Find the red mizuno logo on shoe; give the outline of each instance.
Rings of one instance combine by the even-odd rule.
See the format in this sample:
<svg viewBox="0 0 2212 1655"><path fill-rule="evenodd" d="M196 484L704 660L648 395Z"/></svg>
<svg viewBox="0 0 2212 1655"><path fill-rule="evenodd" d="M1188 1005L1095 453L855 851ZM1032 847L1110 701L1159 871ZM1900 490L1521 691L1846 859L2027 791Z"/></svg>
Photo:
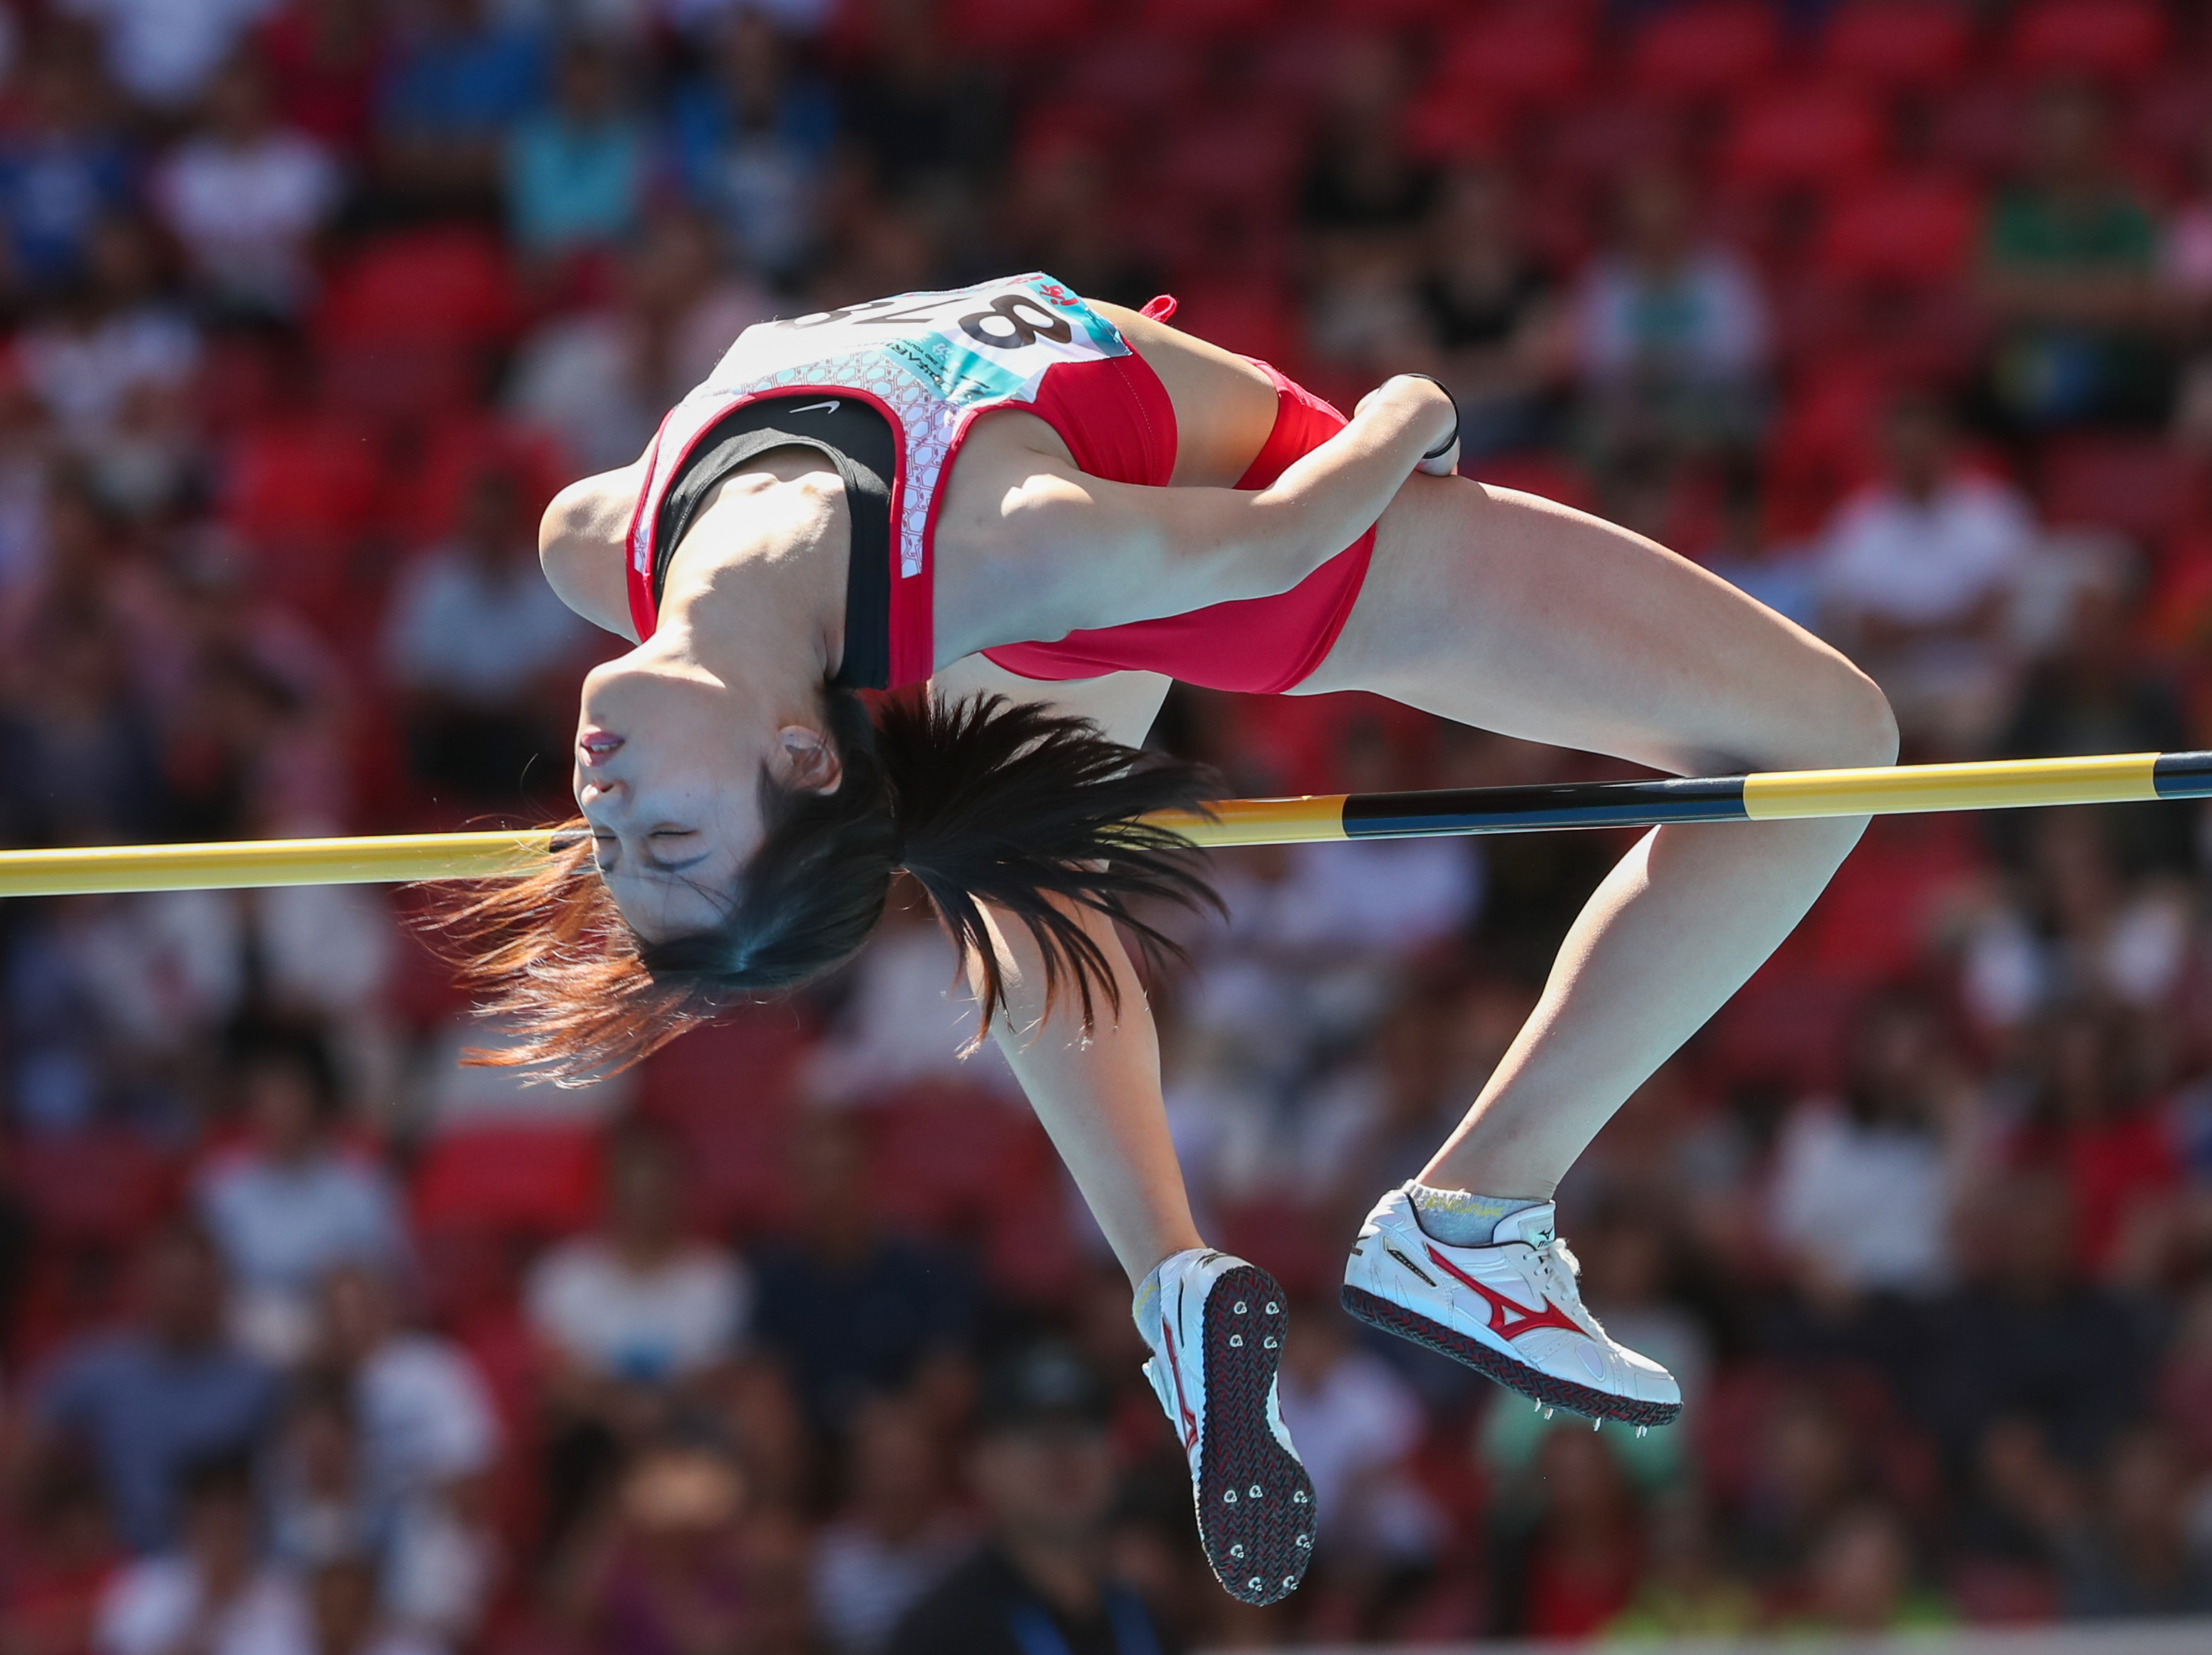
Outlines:
<svg viewBox="0 0 2212 1655"><path fill-rule="evenodd" d="M1199 1439L1199 1422L1188 1405L1172 1329L1164 1325L1162 1332L1174 1380L1186 1454L1195 1450Z"/></svg>
<svg viewBox="0 0 2212 1655"><path fill-rule="evenodd" d="M1581 1327L1547 1299L1540 1299L1540 1311L1521 1305L1471 1277L1430 1246L1425 1250L1432 1263L1482 1297L1491 1305L1490 1329L1509 1342L1528 1332L1547 1326L1588 1336Z"/></svg>

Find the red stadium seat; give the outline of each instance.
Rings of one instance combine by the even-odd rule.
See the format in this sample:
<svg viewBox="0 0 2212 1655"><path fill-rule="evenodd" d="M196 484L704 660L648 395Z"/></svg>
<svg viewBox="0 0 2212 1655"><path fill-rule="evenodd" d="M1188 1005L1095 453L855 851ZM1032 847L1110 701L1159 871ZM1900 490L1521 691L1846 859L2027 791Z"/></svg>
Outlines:
<svg viewBox="0 0 2212 1655"><path fill-rule="evenodd" d="M498 241L471 228L436 228L395 235L374 243L333 277L317 318L317 332L325 343L430 343L483 346L498 344L512 335L521 321L521 303L506 255Z"/></svg>
<svg viewBox="0 0 2212 1655"><path fill-rule="evenodd" d="M178 1166L136 1132L103 1128L78 1132L28 1136L18 1149L14 1187L24 1203L40 1242L50 1245L126 1247L135 1243L167 1212L178 1190Z"/></svg>
<svg viewBox="0 0 2212 1655"><path fill-rule="evenodd" d="M1513 111L1533 106L1553 106L1578 100L1590 92L1598 32L1570 7L1545 3L1520 3L1503 7L1459 23L1443 45L1435 85L1457 97L1494 103Z"/></svg>
<svg viewBox="0 0 2212 1655"><path fill-rule="evenodd" d="M2033 75L2087 75L2128 81L2145 76L2160 67L2166 52L2168 25L2166 10L2154 0L2033 0L2017 13L2006 44L2008 60L2015 70Z"/></svg>
<svg viewBox="0 0 2212 1655"><path fill-rule="evenodd" d="M1828 21L1820 42L1820 62L1828 73L1880 89L1925 89L1942 86L1964 70L1973 43L1973 21L1968 8L1952 0L1846 0Z"/></svg>
<svg viewBox="0 0 2212 1655"><path fill-rule="evenodd" d="M1782 46L1778 8L1761 0L1692 0L1660 11L1638 33L1631 49L1631 76L1635 87L1649 94L1672 99L1735 95L1754 89L1777 64Z"/></svg>
<svg viewBox="0 0 2212 1655"><path fill-rule="evenodd" d="M1281 15L1288 8L1287 0L1146 0L1138 15L1139 28L1154 37L1212 40L1232 37L1259 38L1281 26Z"/></svg>
<svg viewBox="0 0 2212 1655"><path fill-rule="evenodd" d="M415 1220L425 1229L486 1229L562 1235L589 1226L599 1210L599 1135L592 1129L566 1124L533 1124L526 1126L485 1126L457 1130L434 1139L416 1171L413 1187Z"/></svg>
<svg viewBox="0 0 2212 1655"><path fill-rule="evenodd" d="M1152 114L1192 107L1198 101L1204 66L1188 47L1134 34L1121 34L1089 44L1069 69L1061 97L1066 101L1091 103L1121 111Z"/></svg>
<svg viewBox="0 0 2212 1655"><path fill-rule="evenodd" d="M1278 203L1285 197L1303 160L1301 136L1293 118L1262 107L1215 112L1179 128L1169 137L1157 171L1159 186L1170 195L1186 200L1217 201L1243 207Z"/></svg>
<svg viewBox="0 0 2212 1655"><path fill-rule="evenodd" d="M1739 187L1759 190L1792 186L1835 187L1863 179L1879 161L1884 135L1879 113L1866 95L1840 84L1821 84L1808 87L1784 88L1754 96L1739 107L1725 147L1723 166L1727 180Z"/></svg>
<svg viewBox="0 0 2212 1655"><path fill-rule="evenodd" d="M374 524L380 492L385 479L383 453L371 430L354 420L326 417L261 426L241 437L230 452L224 489L224 516L230 526L257 548L275 551L352 544Z"/></svg>
<svg viewBox="0 0 2212 1655"><path fill-rule="evenodd" d="M945 27L954 42L977 56L994 59L1032 54L1076 44L1093 24L1096 0L951 0L944 11Z"/></svg>
<svg viewBox="0 0 2212 1655"><path fill-rule="evenodd" d="M1832 277L1856 283L1915 286L1946 285L1960 281L1968 268L1979 218L1979 204L1973 190L1953 178L1940 175L1899 175L1875 180L1834 203L1823 231L1818 257L1821 271Z"/></svg>
<svg viewBox="0 0 2212 1655"><path fill-rule="evenodd" d="M2075 435L2056 439L2045 447L2038 470L2044 514L2053 524L2099 526L2125 533L2146 547L2156 547L2196 517L2205 499L2205 476L2202 463L2180 453L2163 436Z"/></svg>

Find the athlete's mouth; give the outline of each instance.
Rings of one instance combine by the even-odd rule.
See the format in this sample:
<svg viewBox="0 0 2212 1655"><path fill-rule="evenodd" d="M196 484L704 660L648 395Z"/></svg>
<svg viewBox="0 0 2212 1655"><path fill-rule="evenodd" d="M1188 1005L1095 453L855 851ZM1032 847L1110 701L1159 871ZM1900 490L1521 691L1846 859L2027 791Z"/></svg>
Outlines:
<svg viewBox="0 0 2212 1655"><path fill-rule="evenodd" d="M581 762L586 767L592 767L604 762L623 745L624 738L596 728L585 731L579 738L577 745Z"/></svg>

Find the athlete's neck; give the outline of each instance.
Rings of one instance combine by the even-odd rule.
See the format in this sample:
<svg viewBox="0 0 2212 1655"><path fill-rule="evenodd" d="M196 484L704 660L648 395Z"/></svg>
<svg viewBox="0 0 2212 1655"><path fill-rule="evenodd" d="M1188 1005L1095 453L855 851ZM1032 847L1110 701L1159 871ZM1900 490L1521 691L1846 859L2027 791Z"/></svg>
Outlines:
<svg viewBox="0 0 2212 1655"><path fill-rule="evenodd" d="M850 537L848 510L842 481L823 456L810 450L779 449L763 455L716 484L670 559L659 602L655 642L728 684L750 685L778 703L801 694L810 704L842 659Z"/></svg>

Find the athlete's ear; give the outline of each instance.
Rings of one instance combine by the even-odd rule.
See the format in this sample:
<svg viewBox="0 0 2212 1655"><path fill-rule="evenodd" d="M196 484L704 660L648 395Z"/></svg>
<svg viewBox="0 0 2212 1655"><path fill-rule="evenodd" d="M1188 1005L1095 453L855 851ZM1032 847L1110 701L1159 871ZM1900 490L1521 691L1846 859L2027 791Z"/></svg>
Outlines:
<svg viewBox="0 0 2212 1655"><path fill-rule="evenodd" d="M835 792L842 781L842 762L833 745L823 733L805 726L792 725L781 727L771 760L779 782L793 788L827 794Z"/></svg>

